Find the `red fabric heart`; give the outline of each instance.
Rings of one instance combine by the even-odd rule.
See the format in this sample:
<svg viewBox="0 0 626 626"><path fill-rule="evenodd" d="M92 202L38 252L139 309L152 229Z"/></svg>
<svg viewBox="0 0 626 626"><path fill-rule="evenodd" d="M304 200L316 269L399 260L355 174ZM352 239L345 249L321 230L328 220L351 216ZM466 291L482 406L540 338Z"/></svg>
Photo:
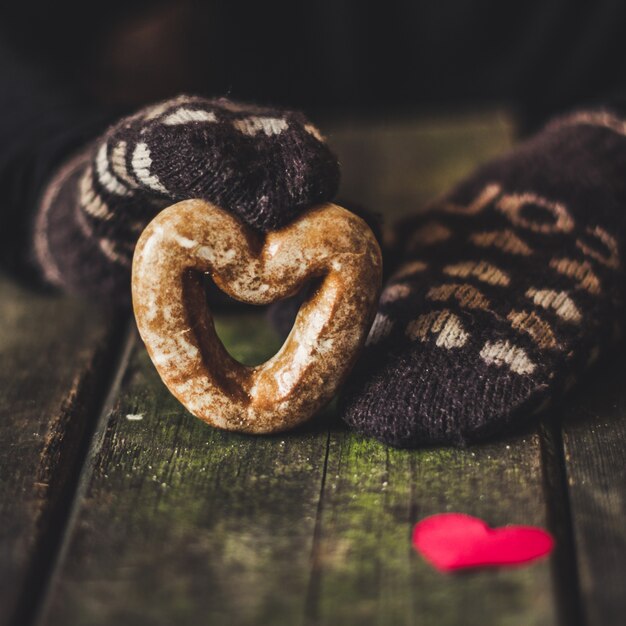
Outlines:
<svg viewBox="0 0 626 626"><path fill-rule="evenodd" d="M413 545L418 552L438 570L448 572L464 568L507 566L513 566L531 562L550 553L554 545L554 539L548 532L540 528L528 526L509 526L493 529L480 519L465 514L450 513L431 516L416 524L413 531Z"/></svg>

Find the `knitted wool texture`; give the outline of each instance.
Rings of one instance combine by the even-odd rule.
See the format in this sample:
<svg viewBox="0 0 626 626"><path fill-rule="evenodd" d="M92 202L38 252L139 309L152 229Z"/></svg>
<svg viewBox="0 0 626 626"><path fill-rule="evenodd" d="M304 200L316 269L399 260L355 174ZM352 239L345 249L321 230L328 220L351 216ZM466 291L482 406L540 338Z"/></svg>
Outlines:
<svg viewBox="0 0 626 626"><path fill-rule="evenodd" d="M543 409L604 352L622 331L625 281L622 253L626 239L626 121L615 112L602 110L577 113L557 120L508 155L485 166L422 215L399 225L397 244L405 259L383 290L378 311L365 348L339 402L346 421L356 429L395 446L408 447L431 443L464 443L486 437Z"/></svg>
<svg viewBox="0 0 626 626"><path fill-rule="evenodd" d="M339 178L339 165L317 129L301 113L240 104L223 99L212 100L190 96L181 96L144 109L112 126L103 136L60 168L42 196L35 223L34 256L45 280L67 291L106 296L119 302L128 302L130 298L130 267L135 244L142 230L155 214L173 202L190 198L205 199L233 213L248 225L262 232L281 227L309 206L329 200L336 194Z"/></svg>

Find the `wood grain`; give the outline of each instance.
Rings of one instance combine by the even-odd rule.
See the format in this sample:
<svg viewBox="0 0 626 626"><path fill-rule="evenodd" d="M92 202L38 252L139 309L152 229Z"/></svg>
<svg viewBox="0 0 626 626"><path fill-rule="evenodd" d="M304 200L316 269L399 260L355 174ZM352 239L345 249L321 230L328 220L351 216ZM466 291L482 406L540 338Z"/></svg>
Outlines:
<svg viewBox="0 0 626 626"><path fill-rule="evenodd" d="M19 287L4 277L0 277L0 450L0 617L0 624L21 623L44 581L54 545L55 525L62 523L64 499L73 482L91 422L91 411L102 379L100 369L110 358L116 332L116 324L97 310L75 300L34 294Z"/></svg>
<svg viewBox="0 0 626 626"><path fill-rule="evenodd" d="M626 615L626 600L624 580L626 557L626 366L623 355L617 354L598 367L579 387L576 394L562 407L565 462L569 492L571 517L580 575L581 589L588 626L600 626L623 623Z"/></svg>
<svg viewBox="0 0 626 626"><path fill-rule="evenodd" d="M282 437L253 437L216 431L187 413L164 387L142 347L134 354L117 407L113 411L87 496L83 502L59 588L54 591L48 624L151 624L244 623L285 624L301 612L308 582L308 567L327 444L326 430L302 431ZM276 337L255 317L230 316L217 327L235 357L252 363L271 354L277 347Z"/></svg>

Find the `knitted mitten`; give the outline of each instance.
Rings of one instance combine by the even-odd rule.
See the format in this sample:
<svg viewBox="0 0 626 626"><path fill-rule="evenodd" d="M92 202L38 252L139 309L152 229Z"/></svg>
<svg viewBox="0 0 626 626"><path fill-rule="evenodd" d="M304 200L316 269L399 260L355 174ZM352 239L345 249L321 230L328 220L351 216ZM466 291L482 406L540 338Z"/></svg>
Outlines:
<svg viewBox="0 0 626 626"><path fill-rule="evenodd" d="M202 198L232 212L249 225L262 232L282 226L307 207L331 199L336 192L339 176L338 163L316 128L300 113L238 104L224 99L210 100L198 97L182 96L144 109L112 126L103 136L60 168L42 196L35 223L34 256L45 280L68 291L108 296L124 303L130 300L130 267L135 243L146 224L164 207L182 199Z"/></svg>
<svg viewBox="0 0 626 626"><path fill-rule="evenodd" d="M396 231L404 261L385 286L367 346L349 380L340 402L346 421L355 428L392 445L409 447L433 442L462 443L485 437L540 411L611 345L623 323L623 306L626 284L621 254L626 241L626 120L613 109L577 113L557 120L508 155L484 167L421 216L402 223Z"/></svg>

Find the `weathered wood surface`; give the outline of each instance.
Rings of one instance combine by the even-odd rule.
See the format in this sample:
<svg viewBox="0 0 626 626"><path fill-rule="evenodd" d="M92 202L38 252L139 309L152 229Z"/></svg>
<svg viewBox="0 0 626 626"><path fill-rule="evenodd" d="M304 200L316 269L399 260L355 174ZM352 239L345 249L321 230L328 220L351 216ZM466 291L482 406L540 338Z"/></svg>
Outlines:
<svg viewBox="0 0 626 626"><path fill-rule="evenodd" d="M626 620L626 371L626 364L622 353L615 356L597 369L563 408L563 437L571 514L580 578L581 590L588 626L604 626L608 624L623 624Z"/></svg>
<svg viewBox="0 0 626 626"><path fill-rule="evenodd" d="M431 513L457 510L479 515L492 524L516 523L547 524L551 494L545 492L540 440L535 430L467 450L432 449L413 451L393 450L348 432L330 412L305 429L278 437L251 438L215 431L192 417L167 393L141 347L131 360L110 418L93 444L80 496L50 588L42 623L52 626L198 624L449 624L547 625L557 623L557 602L549 561L519 570L443 576L430 569L412 550L409 536L414 522ZM420 201L442 191L481 160L500 151L509 144L508 125L481 117L466 125L396 123L378 127L337 128L330 138L340 151L345 172L344 195L394 215L416 208ZM254 317L220 318L222 335L235 357L256 362L277 348L276 338Z"/></svg>
<svg viewBox="0 0 626 626"><path fill-rule="evenodd" d="M111 416L86 499L81 509L59 589L53 592L52 609L48 624L109 624L284 623L284 617L298 612L307 588L307 575L325 456L327 436L304 431L281 438L240 436L211 429L185 412L160 382L143 349L136 351L129 368L120 402ZM272 334L258 332L259 320L235 317L221 325L234 355L243 360L268 356L277 346ZM245 332L252 324L254 333Z"/></svg>
<svg viewBox="0 0 626 626"><path fill-rule="evenodd" d="M116 323L77 300L36 295L11 283L6 277L0 278L0 445L0 624L24 624L45 580L56 542L55 535L61 532L66 498L73 488L82 452L88 442L83 439L89 434L96 397L104 380L101 367L111 361L116 336Z"/></svg>
<svg viewBox="0 0 626 626"><path fill-rule="evenodd" d="M460 576L445 576L436 572L412 552L410 544L411 527L419 519L438 512L460 511L479 516L495 525L517 522L546 525L546 515L538 437L532 434L466 450L434 449L409 452L391 449L348 433L332 431L313 570L317 594L310 610L316 624L462 624L467 626L493 624L556 624L556 610L548 562L515 571L483 572Z"/></svg>

